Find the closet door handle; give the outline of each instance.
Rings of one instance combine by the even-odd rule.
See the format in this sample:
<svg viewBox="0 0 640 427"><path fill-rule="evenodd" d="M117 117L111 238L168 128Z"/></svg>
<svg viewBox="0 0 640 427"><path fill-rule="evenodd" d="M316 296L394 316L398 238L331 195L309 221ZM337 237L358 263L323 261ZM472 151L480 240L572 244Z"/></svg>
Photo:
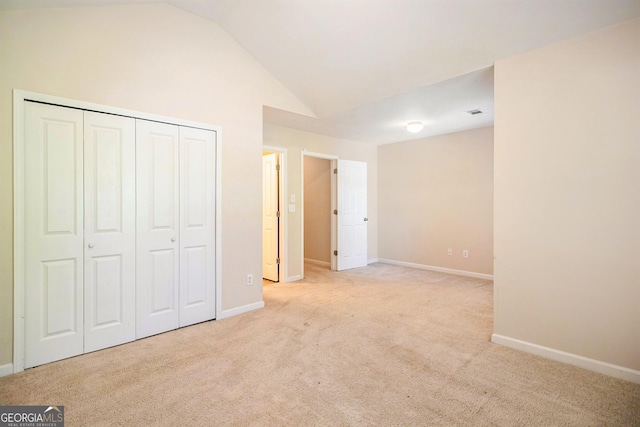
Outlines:
<svg viewBox="0 0 640 427"><path fill-rule="evenodd" d="M88 243L88 248L94 248L94 244L90 243L89 245Z"/></svg>
<svg viewBox="0 0 640 427"><path fill-rule="evenodd" d="M171 239L171 242L175 242L176 240L175 236L174 238L173 236Z"/></svg>

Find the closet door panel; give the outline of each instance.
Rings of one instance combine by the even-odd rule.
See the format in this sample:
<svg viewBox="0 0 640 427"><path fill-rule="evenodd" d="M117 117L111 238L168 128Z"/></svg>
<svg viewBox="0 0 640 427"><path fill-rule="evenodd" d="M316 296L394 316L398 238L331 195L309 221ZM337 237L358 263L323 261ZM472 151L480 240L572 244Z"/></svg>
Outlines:
<svg viewBox="0 0 640 427"><path fill-rule="evenodd" d="M215 318L215 174L216 132L192 128L180 127L181 188L180 197L180 325L181 327Z"/></svg>
<svg viewBox="0 0 640 427"><path fill-rule="evenodd" d="M135 188L135 120L131 118L85 111L84 130L84 180L85 190L84 205L85 223L84 268L85 296L85 353L135 340L135 294L136 278L135 227L136 211Z"/></svg>
<svg viewBox="0 0 640 427"><path fill-rule="evenodd" d="M179 153L179 134L177 126L142 120L136 120L136 135L137 243L137 302L136 337L140 338L174 329L179 326Z"/></svg>
<svg viewBox="0 0 640 427"><path fill-rule="evenodd" d="M25 368L31 367L80 354L83 352L83 188L83 113L73 109L29 102L25 102L24 190L25 268Z"/></svg>

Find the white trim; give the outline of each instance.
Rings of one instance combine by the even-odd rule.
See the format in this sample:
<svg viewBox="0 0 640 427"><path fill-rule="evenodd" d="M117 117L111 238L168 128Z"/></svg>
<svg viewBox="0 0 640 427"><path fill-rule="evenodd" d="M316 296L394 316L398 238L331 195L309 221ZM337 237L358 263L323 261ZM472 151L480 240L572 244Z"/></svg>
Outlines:
<svg viewBox="0 0 640 427"><path fill-rule="evenodd" d="M13 219L14 245L14 272L13 295L14 304L13 357L13 372L17 373L24 370L25 325L24 320L25 307L24 280L25 274L24 240L25 236L24 221L24 183L25 179L24 172L24 96L20 91L14 90L13 107L14 111L13 132L13 173L14 181L13 196L14 214Z"/></svg>
<svg viewBox="0 0 640 427"><path fill-rule="evenodd" d="M368 259L367 264L371 264L375 263L380 262L380 259L378 258L374 258L372 259Z"/></svg>
<svg viewBox="0 0 640 427"><path fill-rule="evenodd" d="M286 203L287 199L288 184L287 167L287 148L264 145L262 150L274 152L280 154L279 158L280 164L280 187L279 208L281 221L279 233L279 248L280 268L278 274L278 280L281 281L288 276L288 211Z"/></svg>
<svg viewBox="0 0 640 427"><path fill-rule="evenodd" d="M493 280L493 275L487 274L447 268L434 266L426 265L394 260L379 258L377 262L388 264L403 266L426 270L449 274L482 279L487 280Z"/></svg>
<svg viewBox="0 0 640 427"><path fill-rule="evenodd" d="M215 131L216 135L216 207L215 211L216 219L215 223L216 252L215 257L216 279L215 289L216 301L216 315L222 312L222 219L222 182L222 129L218 126L142 112L32 92L13 89L13 104L14 116L13 125L14 209L14 314L13 349L13 373L24 371L24 318L25 304L24 271L25 267L24 250L24 172L23 168L24 160L24 101L32 101L91 111L106 113L182 126Z"/></svg>
<svg viewBox="0 0 640 427"><path fill-rule="evenodd" d="M304 156L312 157L330 160L337 160L339 157L335 155L326 154L324 153L312 152L308 151L304 148L301 153L303 157Z"/></svg>
<svg viewBox="0 0 640 427"><path fill-rule="evenodd" d="M328 267L330 268L331 266L331 262L322 261L309 258L306 258L304 259L305 263L309 263L322 266Z"/></svg>
<svg viewBox="0 0 640 427"><path fill-rule="evenodd" d="M601 361L566 352L520 340L493 333L491 337L491 342L514 349L543 357L549 359L569 364L610 376L635 383L640 384L640 371Z"/></svg>
<svg viewBox="0 0 640 427"><path fill-rule="evenodd" d="M14 373L14 367L12 363L8 363L10 364L0 365L0 377L10 375Z"/></svg>
<svg viewBox="0 0 640 427"><path fill-rule="evenodd" d="M140 119L165 123L220 132L220 127L200 122L186 120L133 110L77 100L50 95L14 89L14 102L18 100L22 101L27 100L44 103L85 110L118 115Z"/></svg>
<svg viewBox="0 0 640 427"><path fill-rule="evenodd" d="M253 303L230 309L222 311L216 320L219 320L227 318L246 313L252 311L264 308L265 306L264 301L258 301L260 302Z"/></svg>
<svg viewBox="0 0 640 427"><path fill-rule="evenodd" d="M217 127L216 132L216 194L215 201L216 205L215 212L216 217L215 226L215 267L216 271L215 300L215 309L214 318L217 318L218 313L222 313L222 193L222 131L221 127Z"/></svg>
<svg viewBox="0 0 640 427"><path fill-rule="evenodd" d="M338 175L332 172L338 168L338 159L333 159L331 162L331 214L331 254L330 252L331 260L330 267L332 271L338 271L338 256L334 255L338 249L338 215L332 213L337 211L338 205Z"/></svg>
<svg viewBox="0 0 640 427"><path fill-rule="evenodd" d="M293 276L287 277L286 282L294 282L302 279L302 275L297 275Z"/></svg>

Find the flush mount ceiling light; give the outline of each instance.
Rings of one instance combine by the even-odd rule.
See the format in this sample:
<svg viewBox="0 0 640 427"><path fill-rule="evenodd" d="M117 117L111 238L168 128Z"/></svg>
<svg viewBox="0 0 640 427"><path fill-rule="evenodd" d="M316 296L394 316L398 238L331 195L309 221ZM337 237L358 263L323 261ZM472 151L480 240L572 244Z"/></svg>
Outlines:
<svg viewBox="0 0 640 427"><path fill-rule="evenodd" d="M467 113L471 114L472 115L480 114L484 113L480 110L478 109L475 109L467 111Z"/></svg>
<svg viewBox="0 0 640 427"><path fill-rule="evenodd" d="M415 133L419 132L424 128L424 124L420 121L412 121L408 123L406 128L408 132Z"/></svg>

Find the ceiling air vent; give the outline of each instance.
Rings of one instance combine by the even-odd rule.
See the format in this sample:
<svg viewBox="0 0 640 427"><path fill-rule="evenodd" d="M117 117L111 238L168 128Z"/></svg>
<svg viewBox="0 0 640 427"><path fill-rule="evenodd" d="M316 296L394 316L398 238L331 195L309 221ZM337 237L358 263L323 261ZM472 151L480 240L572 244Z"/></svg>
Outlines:
<svg viewBox="0 0 640 427"><path fill-rule="evenodd" d="M473 115L482 114L482 111L478 109L475 109L467 111L469 114Z"/></svg>

